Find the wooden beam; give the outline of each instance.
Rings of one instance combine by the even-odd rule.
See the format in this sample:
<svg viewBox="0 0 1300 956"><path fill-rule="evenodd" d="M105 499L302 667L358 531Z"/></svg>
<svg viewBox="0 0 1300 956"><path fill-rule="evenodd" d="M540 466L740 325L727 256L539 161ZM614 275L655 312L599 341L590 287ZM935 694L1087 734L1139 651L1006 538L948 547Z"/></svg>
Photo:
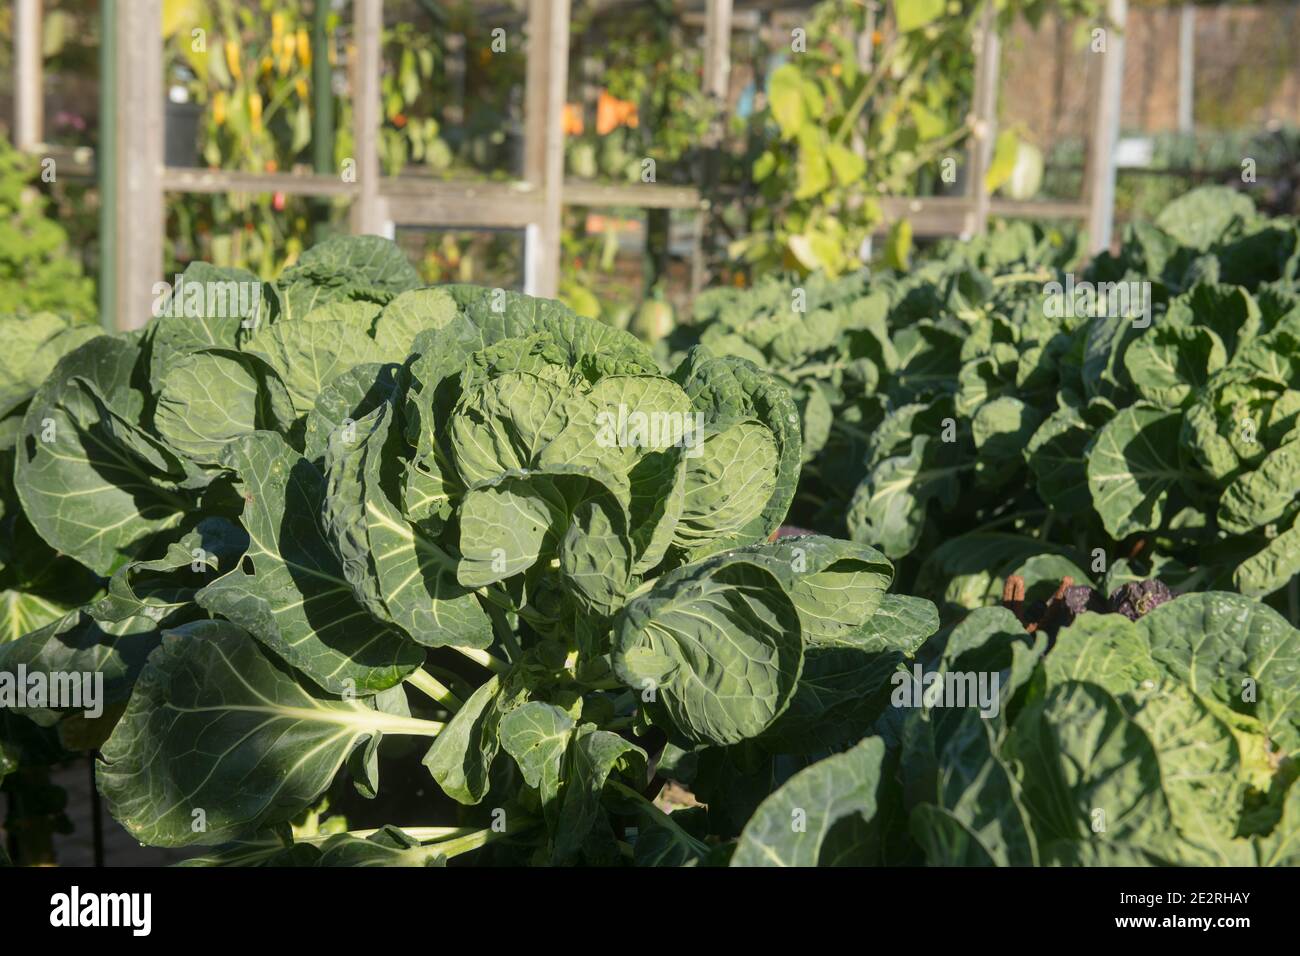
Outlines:
<svg viewBox="0 0 1300 956"><path fill-rule="evenodd" d="M525 290L528 294L551 298L557 294L559 281L564 169L564 146L561 116L567 91L569 14L569 0L529 0L525 116L524 175L527 182L538 190L541 200L540 217L526 226L525 255Z"/></svg>
<svg viewBox="0 0 1300 956"><path fill-rule="evenodd" d="M1006 218L1037 219L1073 219L1086 220L1090 209L1086 203L1078 201L1023 201L992 199L989 205L990 215Z"/></svg>
<svg viewBox="0 0 1300 956"><path fill-rule="evenodd" d="M528 184L500 182L469 182L424 180L413 177L385 178L381 183L381 195L393 210L401 224L435 227L476 228L524 228L541 221L543 209L540 192Z"/></svg>
<svg viewBox="0 0 1300 956"><path fill-rule="evenodd" d="M37 151L44 141L44 102L42 0L15 0L13 30L14 54L14 116L13 141L16 148L22 151Z"/></svg>
<svg viewBox="0 0 1300 956"><path fill-rule="evenodd" d="M222 169L166 167L162 178L164 190L169 192L218 194L229 193L243 193L252 194L281 192L287 195L323 196L357 196L362 189L358 182L345 182L340 176L329 174L257 173Z"/></svg>
<svg viewBox="0 0 1300 956"><path fill-rule="evenodd" d="M702 204L700 192L696 188L653 183L635 183L624 185L609 185L569 178L564 184L563 201L564 206L609 207L628 207L642 209L700 209Z"/></svg>
<svg viewBox="0 0 1300 956"><path fill-rule="evenodd" d="M162 181L164 162L164 122L162 0L120 0L115 5L116 102L114 143L116 151L116 201L110 213L115 219L111 240L115 245L117 279L113 322L118 330L142 327L150 319L154 285L163 275L165 224Z"/></svg>
<svg viewBox="0 0 1300 956"><path fill-rule="evenodd" d="M877 200L882 212L882 220L879 232L883 232L897 220L905 218L910 220L914 235L927 237L948 236L957 236L968 230L973 213L974 199L964 196L944 197L882 197Z"/></svg>
<svg viewBox="0 0 1300 956"><path fill-rule="evenodd" d="M973 116L974 127L969 144L967 195L972 201L970 222L964 231L978 235L986 232L990 205L990 199L986 184L987 172L991 163L997 131L997 110L1000 73L1000 39L997 32L994 4L985 5L975 37L975 70Z"/></svg>
<svg viewBox="0 0 1300 956"><path fill-rule="evenodd" d="M351 210L352 232L359 234L384 234L389 231L385 210L379 196L380 164L379 147L382 53L381 46L383 21L382 0L353 0L354 16L354 36L357 52L357 61L353 66L355 177L358 188Z"/></svg>
<svg viewBox="0 0 1300 956"><path fill-rule="evenodd" d="M1115 150L1119 132L1124 56L1124 32L1127 16L1127 0L1107 0L1107 22L1105 26L1105 51L1093 54L1101 59L1094 70L1095 80L1085 182L1085 198L1089 206L1088 227L1090 253L1094 253L1110 248L1113 229L1113 216L1115 181Z"/></svg>

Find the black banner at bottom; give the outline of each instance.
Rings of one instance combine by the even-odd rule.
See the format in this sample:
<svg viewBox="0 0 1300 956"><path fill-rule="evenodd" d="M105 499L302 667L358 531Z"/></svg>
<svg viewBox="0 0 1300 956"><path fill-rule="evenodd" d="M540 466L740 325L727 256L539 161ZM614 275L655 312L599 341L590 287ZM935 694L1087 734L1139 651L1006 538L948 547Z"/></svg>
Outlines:
<svg viewBox="0 0 1300 956"><path fill-rule="evenodd" d="M358 944L388 935L433 932L442 947L457 937L481 943L486 934L518 934L532 939L553 931L568 938L643 931L695 940L713 929L733 943L750 933L770 945L775 917L787 932L802 925L821 934L829 930L906 933L910 922L918 939L1041 926L1064 940L1136 937L1185 941L1192 935L1227 942L1240 933L1279 932L1292 920L1293 873L1282 870L1038 869L640 870L465 869L0 869L0 930L9 946L42 937L92 936L129 947L155 940L241 946L264 928L290 936L294 943ZM694 928L673 930L674 914Z"/></svg>

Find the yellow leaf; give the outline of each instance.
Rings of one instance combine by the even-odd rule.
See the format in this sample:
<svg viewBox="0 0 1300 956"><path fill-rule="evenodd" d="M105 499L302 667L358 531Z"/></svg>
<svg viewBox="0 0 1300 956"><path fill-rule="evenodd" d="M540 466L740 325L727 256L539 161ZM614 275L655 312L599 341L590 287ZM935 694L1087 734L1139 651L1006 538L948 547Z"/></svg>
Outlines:
<svg viewBox="0 0 1300 956"><path fill-rule="evenodd" d="M1015 168L1019 141L1015 133L1009 130L1005 130L997 136L992 160L985 176L985 185L987 192L992 193L1010 178Z"/></svg>
<svg viewBox="0 0 1300 956"><path fill-rule="evenodd" d="M240 80L242 76L242 71L238 44L232 40L227 40L224 44L224 48L227 66L231 77L234 81Z"/></svg>

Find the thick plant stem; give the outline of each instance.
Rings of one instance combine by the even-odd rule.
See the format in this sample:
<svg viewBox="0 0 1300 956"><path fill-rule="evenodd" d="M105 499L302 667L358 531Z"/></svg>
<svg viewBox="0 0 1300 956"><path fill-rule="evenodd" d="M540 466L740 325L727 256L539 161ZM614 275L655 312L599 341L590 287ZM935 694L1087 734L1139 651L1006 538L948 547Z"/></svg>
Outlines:
<svg viewBox="0 0 1300 956"><path fill-rule="evenodd" d="M418 668L406 677L405 681L453 713L460 709L463 703L453 692L425 670Z"/></svg>
<svg viewBox="0 0 1300 956"><path fill-rule="evenodd" d="M426 843L469 835L478 832L476 828L468 827L440 827L425 826L421 827L400 827L403 833L422 843ZM336 834L323 833L295 838L295 843L324 843ZM360 839L366 839L380 831L378 828L347 831L347 835Z"/></svg>
<svg viewBox="0 0 1300 956"><path fill-rule="evenodd" d="M458 652L470 660L497 674L502 674L509 670L509 664L495 657L486 651L479 649L455 645L452 649Z"/></svg>
<svg viewBox="0 0 1300 956"><path fill-rule="evenodd" d="M508 827L504 830L496 831L490 828L478 830L466 835L425 845L427 849L447 859L478 849L495 840L517 832L523 826L514 828Z"/></svg>

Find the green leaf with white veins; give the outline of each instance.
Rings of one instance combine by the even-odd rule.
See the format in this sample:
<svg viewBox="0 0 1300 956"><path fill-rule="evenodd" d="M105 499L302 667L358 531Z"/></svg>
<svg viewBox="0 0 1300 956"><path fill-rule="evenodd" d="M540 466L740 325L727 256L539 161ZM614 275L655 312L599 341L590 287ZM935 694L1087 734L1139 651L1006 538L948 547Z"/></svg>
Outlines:
<svg viewBox="0 0 1300 956"><path fill-rule="evenodd" d="M530 701L506 714L500 721L500 738L502 747L514 758L528 786L537 789L545 817L552 826L558 810L556 799L560 793L562 762L576 723L572 717L559 707L539 701Z"/></svg>
<svg viewBox="0 0 1300 956"><path fill-rule="evenodd" d="M461 804L472 805L479 803L488 792L491 766L502 746L500 724L505 717L528 700L529 693L523 673L517 668L504 675L494 675L465 702L435 741L422 762L446 794Z"/></svg>
<svg viewBox="0 0 1300 956"><path fill-rule="evenodd" d="M295 266L286 271L286 276L292 276L296 270L325 270L354 274L372 288L395 294L413 289L420 285L419 275L399 246L391 241L378 236L339 236L314 245L300 256Z"/></svg>
<svg viewBox="0 0 1300 956"><path fill-rule="evenodd" d="M1185 594L1156 608L1137 622L1146 634L1156 662L1199 697L1226 710L1258 719L1271 739L1289 753L1300 749L1300 632L1273 609L1248 598L1225 592ZM1188 635L1197 635L1197 640L1189 642Z"/></svg>
<svg viewBox="0 0 1300 956"><path fill-rule="evenodd" d="M464 394L451 419L451 445L457 471L467 487L490 480L508 471L524 469L546 470L551 465L598 467L610 462L610 472L622 475L623 469L616 464L624 459L624 448L601 444L596 416L599 408L588 397L560 383L529 372L510 372L499 376Z"/></svg>
<svg viewBox="0 0 1300 956"><path fill-rule="evenodd" d="M437 287L403 292L386 305L374 322L373 338L389 360L403 362L412 353L412 344L416 336L424 331L443 327L458 314L456 303L449 293Z"/></svg>
<svg viewBox="0 0 1300 956"><path fill-rule="evenodd" d="M1162 788L1159 757L1144 729L1128 715L1118 701L1098 685L1069 681L1056 685L1021 711L1004 746L1004 755L1022 765L1023 801L1030 813L1040 845L1054 839L1147 842L1169 831L1172 823L1168 801Z"/></svg>
<svg viewBox="0 0 1300 956"><path fill-rule="evenodd" d="M1300 572L1300 523L1278 534L1265 547L1242 562L1233 572L1233 585L1243 593L1255 597L1262 597L1272 593L1283 587Z"/></svg>
<svg viewBox="0 0 1300 956"><path fill-rule="evenodd" d="M386 401L354 424L351 434L338 430L332 436L326 460L328 487L323 514L324 526L358 599L375 617L398 624L414 641L427 646L464 646L485 648L492 643L491 623L472 593L456 582L456 562L437 541L424 534L406 518L395 503L400 497L398 445L401 431L393 424L394 406Z"/></svg>
<svg viewBox="0 0 1300 956"><path fill-rule="evenodd" d="M296 417L287 390L277 374L257 356L224 349L206 349L179 356L161 376L154 415L154 424L159 434L174 448L197 462L208 465L218 464L223 447L231 441L260 429L287 432Z"/></svg>
<svg viewBox="0 0 1300 956"><path fill-rule="evenodd" d="M718 430L738 421L759 422L770 431L776 445L777 459L775 483L759 514L727 542L716 540L709 542L706 550L710 553L725 546L736 546L767 540L784 521L795 493L802 460L802 450L798 410L785 384L743 359L732 357L715 358L704 347L694 347L672 375L694 404L696 410L704 413L706 425Z"/></svg>
<svg viewBox="0 0 1300 956"><path fill-rule="evenodd" d="M867 823L875 816L885 747L881 738L871 737L844 753L829 757L799 772L763 801L742 832L730 866L815 866L826 854L851 859L852 847L843 845L855 831L836 826L855 817Z"/></svg>
<svg viewBox="0 0 1300 956"><path fill-rule="evenodd" d="M645 781L647 756L643 750L614 733L599 730L592 724L584 724L577 729L570 739L563 763L560 805L558 809L553 851L555 862L565 863L576 857L599 817L603 790L611 775L618 773L626 777L639 789Z"/></svg>
<svg viewBox="0 0 1300 956"><path fill-rule="evenodd" d="M1034 433L1025 447L1026 458L1040 496L1051 506L1063 512L1076 512L1093 506L1087 480L1085 451L1094 433L1086 424L1079 412L1067 406L1054 411Z"/></svg>
<svg viewBox="0 0 1300 956"><path fill-rule="evenodd" d="M1197 391L1207 383L1212 373L1227 364L1227 353L1218 336L1211 329L1163 322L1147 329L1130 344L1124 355L1124 362L1135 387L1144 399L1162 408L1177 408L1187 403Z"/></svg>
<svg viewBox="0 0 1300 956"><path fill-rule="evenodd" d="M356 747L385 732L421 735L437 734L440 724L379 712L362 698L334 699L313 691L269 656L241 629L224 621L199 621L167 634L140 676L127 710L102 750L97 770L98 787L115 818L138 840L160 846L215 844L249 835L291 820L317 800Z"/></svg>
<svg viewBox="0 0 1300 956"><path fill-rule="evenodd" d="M645 571L660 563L672 541L683 507L687 458L704 439L703 414L695 412L687 395L670 379L646 375L611 375L597 382L589 395L597 407L598 442L602 448L617 446L625 447L631 463L629 470L631 528L637 546L637 571Z"/></svg>
<svg viewBox="0 0 1300 956"><path fill-rule="evenodd" d="M1098 433L1088 454L1087 473L1095 507L1110 535L1120 540L1133 532L1160 529L1169 492L1185 477L1179 458L1181 415L1141 403L1122 410Z"/></svg>
<svg viewBox="0 0 1300 956"><path fill-rule="evenodd" d="M651 589L628 602L613 624L613 666L620 680L638 692L653 692L673 728L694 742L728 744L758 735L788 707L802 670L803 646L798 614L782 587L789 574L780 563L761 555L730 552L677 569L657 579Z"/></svg>
<svg viewBox="0 0 1300 956"><path fill-rule="evenodd" d="M587 610L599 615L610 615L621 605L630 583L632 555L626 508L609 487L615 483L607 472L580 467L553 467L550 471L508 473L476 487L465 496L459 509L461 558L456 579L465 587L482 587L521 573L543 560L553 559L565 582Z"/></svg>
<svg viewBox="0 0 1300 956"><path fill-rule="evenodd" d="M758 740L774 753L817 753L838 749L861 736L886 705L885 687L898 666L940 627L937 610L931 602L900 595L885 594L871 617L854 632L806 646L803 670L791 705Z"/></svg>
<svg viewBox="0 0 1300 956"><path fill-rule="evenodd" d="M792 579L786 589L798 612L805 641L810 643L831 642L847 638L859 631L874 614L893 578L893 566L878 550L867 546L816 535L779 538L776 542L746 549L746 553L762 552L787 565Z"/></svg>
<svg viewBox="0 0 1300 956"><path fill-rule="evenodd" d="M305 457L312 461L322 461L333 434L372 411L382 403L400 401L407 378L399 365L367 363L352 368L335 378L322 389L311 412L305 417Z"/></svg>
<svg viewBox="0 0 1300 956"><path fill-rule="evenodd" d="M706 430L707 435L697 456L687 455L682 513L674 533L674 542L697 556L718 550L744 536L746 529L758 520L776 488L778 451L775 438L767 427L757 422L738 422L720 431Z"/></svg>
<svg viewBox="0 0 1300 956"><path fill-rule="evenodd" d="M910 553L917 545L924 527L930 501L937 500L946 507L955 501L960 487L960 474L973 466L966 464L948 464L953 455L945 450L951 447L929 435L917 435L912 438L909 454L886 459L873 469L855 491L847 519L851 537L855 540L878 547L889 557L898 558Z"/></svg>
<svg viewBox="0 0 1300 956"><path fill-rule="evenodd" d="M175 453L145 433L128 416L125 408L138 407L139 397L127 384L138 353L134 344L102 335L68 354L34 396L23 421L23 439L18 450L15 485L29 519L44 541L102 575L109 574L159 532L174 527L194 505L193 495L183 489L194 477Z"/></svg>
<svg viewBox="0 0 1300 956"><path fill-rule="evenodd" d="M1175 825L1183 835L1202 843L1233 838L1237 833L1238 815L1246 787L1241 771L1238 746L1230 728L1185 687L1172 683L1135 695L1140 704L1132 716L1147 732L1159 758L1161 777Z"/></svg>
<svg viewBox="0 0 1300 956"><path fill-rule="evenodd" d="M996 487L1015 474L1024 462L1024 450L1042 422L1041 413L1016 398L1005 396L990 401L979 408L972 422L972 434L977 450L976 477L981 483Z"/></svg>
<svg viewBox="0 0 1300 956"><path fill-rule="evenodd" d="M242 521L252 540L247 554L237 567L198 593L199 605L246 628L278 655L333 693L371 693L394 685L424 660L423 651L390 625L376 620L357 600L337 557L322 534L318 520L326 490L324 476L274 433L259 432L233 443L227 450L224 463L239 474L246 503Z"/></svg>
<svg viewBox="0 0 1300 956"><path fill-rule="evenodd" d="M1272 523L1292 509L1300 486L1300 436L1275 449L1271 450L1254 469L1240 475L1230 483L1221 496L1217 516L1220 526L1230 532L1244 534Z"/></svg>
<svg viewBox="0 0 1300 956"><path fill-rule="evenodd" d="M263 358L285 384L297 415L305 415L312 409L320 392L332 379L356 365L384 361L383 352L363 327L346 320L278 322L265 326L250 339L244 349Z"/></svg>

